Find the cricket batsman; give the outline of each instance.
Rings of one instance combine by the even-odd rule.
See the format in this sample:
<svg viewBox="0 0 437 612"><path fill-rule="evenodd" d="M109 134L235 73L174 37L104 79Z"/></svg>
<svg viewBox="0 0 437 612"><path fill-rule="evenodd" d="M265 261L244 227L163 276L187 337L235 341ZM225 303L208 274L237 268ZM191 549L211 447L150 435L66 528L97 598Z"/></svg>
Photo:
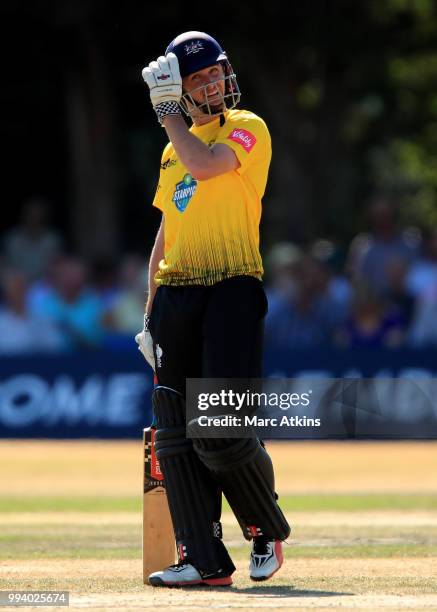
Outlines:
<svg viewBox="0 0 437 612"><path fill-rule="evenodd" d="M263 322L268 309L262 282L263 269L259 248L259 228L261 210L271 156L271 139L265 122L250 111L237 109L240 97L236 76L226 54L217 41L206 33L191 31L177 36L162 55L142 70L159 123L166 131L169 141L162 154L159 182L153 203L163 214L149 263L149 290L143 331L136 336L139 348L156 373L158 384L152 398L156 423L155 450L165 479L179 562L149 575L149 583L154 586L231 585L235 567L222 540L221 517L221 496L225 495L247 539L252 541L249 571L252 580L268 580L283 563L282 544L291 530L277 503L272 462L262 443L256 438L236 439L186 439L185 392L186 378L261 378L262 372ZM188 129L183 113L190 117L193 125Z"/></svg>

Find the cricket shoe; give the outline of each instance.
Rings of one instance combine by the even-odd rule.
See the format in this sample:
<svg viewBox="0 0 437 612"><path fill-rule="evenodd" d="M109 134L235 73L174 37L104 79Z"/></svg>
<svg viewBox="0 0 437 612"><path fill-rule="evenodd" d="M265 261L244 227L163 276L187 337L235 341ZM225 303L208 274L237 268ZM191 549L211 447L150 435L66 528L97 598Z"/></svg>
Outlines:
<svg viewBox="0 0 437 612"><path fill-rule="evenodd" d="M282 543L278 540L270 541L264 536L254 537L252 551L250 557L250 563L249 568L251 581L264 581L269 579L279 570L283 563Z"/></svg>
<svg viewBox="0 0 437 612"><path fill-rule="evenodd" d="M186 562L180 562L170 566L161 571L154 572L148 578L149 585L156 586L178 587L196 585L223 586L228 586L232 584L232 579L230 575L226 575L222 569L211 573L205 572L200 572L192 565Z"/></svg>

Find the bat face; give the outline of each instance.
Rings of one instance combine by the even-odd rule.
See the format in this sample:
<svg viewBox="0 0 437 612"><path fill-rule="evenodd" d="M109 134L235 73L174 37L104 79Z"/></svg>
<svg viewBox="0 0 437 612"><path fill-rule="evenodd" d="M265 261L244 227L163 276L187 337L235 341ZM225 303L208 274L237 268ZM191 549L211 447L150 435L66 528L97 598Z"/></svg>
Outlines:
<svg viewBox="0 0 437 612"><path fill-rule="evenodd" d="M154 439L155 429L146 427L143 431L144 453L144 483L143 506L143 582L147 583L148 576L153 572L161 570L175 562L175 543L172 523L167 501L164 478L155 454L154 445Z"/></svg>

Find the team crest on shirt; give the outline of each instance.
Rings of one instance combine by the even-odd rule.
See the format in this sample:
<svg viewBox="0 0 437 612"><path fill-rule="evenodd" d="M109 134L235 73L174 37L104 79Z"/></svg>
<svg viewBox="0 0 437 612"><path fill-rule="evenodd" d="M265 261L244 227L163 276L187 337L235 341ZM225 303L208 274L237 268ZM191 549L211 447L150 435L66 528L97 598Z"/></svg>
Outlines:
<svg viewBox="0 0 437 612"><path fill-rule="evenodd" d="M182 181L176 184L175 192L174 192L172 200L175 204L177 208L180 212L184 212L188 205L196 190L197 186L197 181L189 174L185 174Z"/></svg>

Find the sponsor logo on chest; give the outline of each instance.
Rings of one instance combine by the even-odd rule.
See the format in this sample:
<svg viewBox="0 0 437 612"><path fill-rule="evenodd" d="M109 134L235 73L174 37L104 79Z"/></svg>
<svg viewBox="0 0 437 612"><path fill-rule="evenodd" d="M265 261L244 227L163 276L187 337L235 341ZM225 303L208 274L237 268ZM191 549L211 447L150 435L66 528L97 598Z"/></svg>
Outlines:
<svg viewBox="0 0 437 612"><path fill-rule="evenodd" d="M197 182L190 174L186 174L181 182L176 184L175 189L172 200L175 204L177 209L181 212L184 212L188 205L196 190L197 186Z"/></svg>

